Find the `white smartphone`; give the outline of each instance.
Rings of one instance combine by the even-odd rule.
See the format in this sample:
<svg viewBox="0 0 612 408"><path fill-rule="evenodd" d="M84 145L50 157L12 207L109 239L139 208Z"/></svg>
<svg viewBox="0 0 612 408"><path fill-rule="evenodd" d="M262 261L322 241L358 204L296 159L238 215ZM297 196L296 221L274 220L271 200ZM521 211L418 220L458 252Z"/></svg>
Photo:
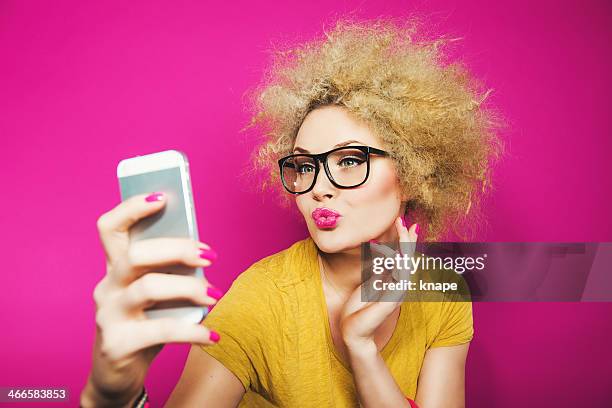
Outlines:
<svg viewBox="0 0 612 408"><path fill-rule="evenodd" d="M125 159L118 164L117 171L122 200L138 194L153 192L163 192L166 196L166 204L162 210L137 222L130 230L130 240L135 241L159 237L183 237L199 240L191 184L190 180L188 159L184 153L176 150L169 150L156 153ZM202 322L207 313L208 309L185 300L173 300L160 302L145 310L147 317L152 319L168 317L182 319L196 323ZM196 268L183 265L172 265L156 272L195 276L199 278L204 278L203 268Z"/></svg>

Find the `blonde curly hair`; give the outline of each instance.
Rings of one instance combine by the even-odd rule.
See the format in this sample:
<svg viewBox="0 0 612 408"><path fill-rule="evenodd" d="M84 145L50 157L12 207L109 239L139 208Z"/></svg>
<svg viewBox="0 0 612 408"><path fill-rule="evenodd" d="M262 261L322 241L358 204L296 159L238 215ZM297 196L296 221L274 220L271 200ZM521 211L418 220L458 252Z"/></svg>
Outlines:
<svg viewBox="0 0 612 408"><path fill-rule="evenodd" d="M379 138L395 163L400 187L408 196L406 211L411 222L419 222L422 227L421 239L439 240L450 228L459 235L473 225L481 195L491 184L491 164L502 152L502 144L496 133L503 123L496 113L482 104L492 90L480 91L482 87L460 62L445 64L441 47L457 40L440 37L433 40L417 40L420 23L415 17L401 24L387 18L360 22L341 19L323 37L276 53L273 63L262 84L252 91L253 116L247 128L261 128L264 140L251 157L254 168L268 173L261 186L282 189L277 164L278 159L292 152L297 132L307 114L318 107L332 104L341 106L366 123Z"/></svg>

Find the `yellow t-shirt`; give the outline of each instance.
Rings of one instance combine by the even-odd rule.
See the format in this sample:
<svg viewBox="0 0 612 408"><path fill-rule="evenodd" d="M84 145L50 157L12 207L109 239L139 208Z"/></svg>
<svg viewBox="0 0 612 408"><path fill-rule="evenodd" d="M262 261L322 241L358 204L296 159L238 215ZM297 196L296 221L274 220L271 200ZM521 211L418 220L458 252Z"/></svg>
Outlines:
<svg viewBox="0 0 612 408"><path fill-rule="evenodd" d="M317 247L311 237L295 243L289 248L258 261L237 277L228 291L202 323L221 334L219 344L201 347L236 375L247 390L239 407L355 407L359 403L350 369L341 359L333 344L317 258ZM456 345L468 342L473 338L472 302L441 302L405 302L401 304L398 322L390 339L380 353L399 387L407 397L415 398L418 377L426 350L432 347Z"/></svg>

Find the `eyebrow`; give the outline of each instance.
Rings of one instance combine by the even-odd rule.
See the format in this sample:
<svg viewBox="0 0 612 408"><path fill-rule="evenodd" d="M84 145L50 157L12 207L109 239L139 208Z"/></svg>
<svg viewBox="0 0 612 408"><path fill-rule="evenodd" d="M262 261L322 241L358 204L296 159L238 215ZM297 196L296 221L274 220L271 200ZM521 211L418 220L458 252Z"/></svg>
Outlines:
<svg viewBox="0 0 612 408"><path fill-rule="evenodd" d="M364 144L362 142L355 140L347 140L349 141L342 142L337 144L333 146L333 148L340 147L341 147L354 143ZM294 150L294 152L306 153L309 153L309 151L305 149L299 147L295 147Z"/></svg>

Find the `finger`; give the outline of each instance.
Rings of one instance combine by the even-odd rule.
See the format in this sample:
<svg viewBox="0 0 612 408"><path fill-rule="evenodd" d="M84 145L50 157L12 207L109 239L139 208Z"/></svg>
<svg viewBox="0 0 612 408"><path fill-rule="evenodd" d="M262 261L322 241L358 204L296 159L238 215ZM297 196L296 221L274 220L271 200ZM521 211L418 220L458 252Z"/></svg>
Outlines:
<svg viewBox="0 0 612 408"><path fill-rule="evenodd" d="M121 334L109 339L107 349L112 352L115 358L120 358L149 347L162 344L171 343L194 343L206 345L211 345L216 343L214 339L218 340L218 334L201 325L170 318L155 319L132 322L125 327L121 327Z"/></svg>
<svg viewBox="0 0 612 408"><path fill-rule="evenodd" d="M161 193L153 193L151 194L142 194L136 195L125 200L109 211L101 215L97 221L97 226L100 238L108 259L115 259L122 251L126 249L129 242L128 229L138 221L160 210L165 205L166 199L165 195Z"/></svg>
<svg viewBox="0 0 612 408"><path fill-rule="evenodd" d="M395 221L396 230L397 230L400 241L405 242L416 242L418 237L416 231L418 225L416 223L409 227L408 226L401 217L397 217Z"/></svg>
<svg viewBox="0 0 612 408"><path fill-rule="evenodd" d="M398 235L400 244L403 243L407 243L408 244L416 242L418 237L416 233L417 227L418 229L418 224L413 224L410 229L404 226L404 222L401 217L397 217L395 221L395 225ZM384 253L387 257L395 256L396 252L391 249L387 246L376 242L370 241L370 245L373 250ZM406 253L410 255L413 251L414 245L400 245L400 253ZM403 251L405 247L406 251Z"/></svg>
<svg viewBox="0 0 612 408"><path fill-rule="evenodd" d="M398 254L395 250L387 246L382 244L378 244L370 242L372 249L376 252L383 254L386 258L395 259ZM390 271L394 280L398 281L401 279L409 279L410 273L410 269L405 269L399 270L395 268ZM372 274L371 278L369 283L371 283L376 279L380 279L383 277ZM400 255L402 252L400 250Z"/></svg>
<svg viewBox="0 0 612 408"><path fill-rule="evenodd" d="M153 238L130 243L128 254L128 260L132 271L138 275L150 270L170 265L179 264L196 267L205 267L210 266L217 256L216 254L207 244L187 238Z"/></svg>
<svg viewBox="0 0 612 408"><path fill-rule="evenodd" d="M203 278L198 278L191 276L186 276L158 273L148 273L130 284L121 294L118 298L118 306L126 310L137 309L143 309L156 303L165 300L184 299L189 300L196 304L203 305L208 305L215 304L222 295L220 291Z"/></svg>
<svg viewBox="0 0 612 408"><path fill-rule="evenodd" d="M407 257L412 257L415 249L415 243L411 241L406 228L402 225L400 220L400 225L403 230L401 233L399 245L399 253L402 258L405 253ZM383 254L386 258L395 259L398 254L394 249L385 245L369 242L373 251ZM403 279L406 280L410 279L411 268L405 268L395 268L390 271L395 282ZM411 265L410 260L407 259L408 265ZM402 261L400 265L404 265ZM378 280L381 277L377 277Z"/></svg>
<svg viewBox="0 0 612 408"><path fill-rule="evenodd" d="M371 249L378 253L380 253L386 256L387 257L391 257L391 258L395 257L396 253L393 249L388 246L383 244L370 242L370 245Z"/></svg>
<svg viewBox="0 0 612 408"><path fill-rule="evenodd" d="M401 255L405 254L412 257L416 247L417 235L415 231L419 224L414 224L408 229L402 217L397 217L395 221L396 230L397 230L399 238L399 248Z"/></svg>
<svg viewBox="0 0 612 408"><path fill-rule="evenodd" d="M409 231L409 235L411 240L416 242L418 239L419 231L420 227L419 227L418 223L413 223L415 224L412 224L408 231Z"/></svg>

